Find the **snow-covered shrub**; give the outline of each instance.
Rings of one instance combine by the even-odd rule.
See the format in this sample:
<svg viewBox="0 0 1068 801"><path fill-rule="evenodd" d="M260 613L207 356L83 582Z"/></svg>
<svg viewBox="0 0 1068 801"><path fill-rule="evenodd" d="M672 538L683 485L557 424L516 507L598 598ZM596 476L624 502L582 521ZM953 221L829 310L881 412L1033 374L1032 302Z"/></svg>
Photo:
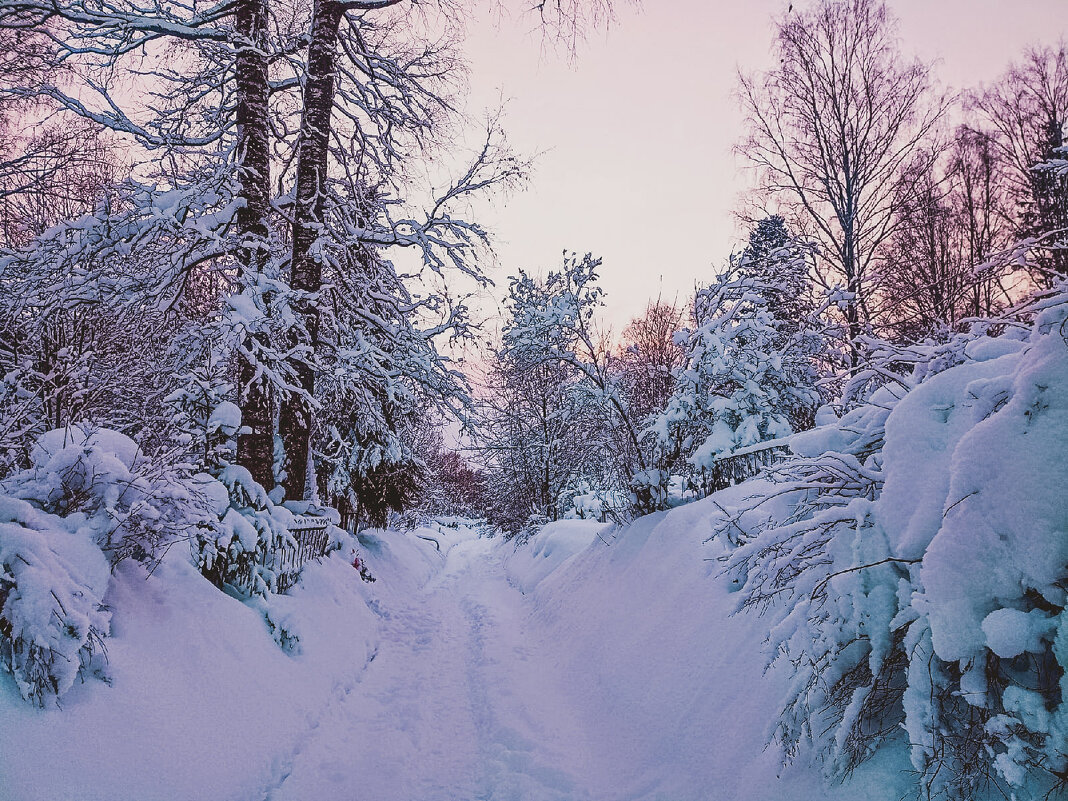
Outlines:
<svg viewBox="0 0 1068 801"><path fill-rule="evenodd" d="M189 470L200 470L188 482L201 502L202 513L189 528L194 561L202 574L216 585L265 609L261 599L284 588L281 573L285 570L290 580L300 565L279 563L279 555L295 553L299 547L292 533L295 512L274 500L243 466L236 465L236 439L241 427L241 410L228 399L232 387L207 365L189 372L180 388L165 399L172 409L172 421ZM313 513L330 518L328 547L339 547L344 533L336 525L340 520L335 511L316 508ZM290 639L265 611L266 622L285 648Z"/></svg>
<svg viewBox="0 0 1068 801"><path fill-rule="evenodd" d="M870 756L881 743L905 735L924 794L968 799L990 784L1008 793L1024 786L1046 787L1068 774L1068 504L1062 491L1068 480L1064 446L1068 438L1068 297L1061 288L1026 309L1034 317L1029 332L959 337L944 345L900 351L887 347L888 358L914 360L911 373L883 369L885 382L861 406L791 440L794 456L770 472L771 488L724 515L719 535L735 544L727 557L727 567L742 579L741 604L770 614L768 660L788 660L797 672L774 733L790 755L809 740L824 754L833 773L842 775Z"/></svg>
<svg viewBox="0 0 1068 801"><path fill-rule="evenodd" d="M216 481L205 480L205 486L211 489L217 521L211 527L198 530L195 545L195 559L202 574L221 588L228 588L242 597L264 596L269 592L278 592L278 577L276 568L268 559L269 554L283 548L296 549L297 544L290 531L293 520L293 514L284 507L273 503L263 488L255 482L247 469L236 465L227 465L219 471Z"/></svg>
<svg viewBox="0 0 1068 801"><path fill-rule="evenodd" d="M631 478L629 487L631 507L639 515L649 513L667 508L669 498L669 488L671 481L671 474L666 470L651 468L645 470L637 471Z"/></svg>
<svg viewBox="0 0 1068 801"><path fill-rule="evenodd" d="M110 615L103 603L112 565L127 557L151 562L166 544L198 525L200 509L197 488L149 462L131 439L119 433L82 424L48 432L39 438L30 455L31 466L0 481L0 665L13 675L23 696L40 704L67 691L78 675L88 669L108 630Z"/></svg>
<svg viewBox="0 0 1068 801"><path fill-rule="evenodd" d="M14 474L0 484L3 495L29 502L34 508L65 519L67 525L82 532L104 552L112 565L126 558L151 562L168 543L203 521L203 506L198 487L167 467L145 458L137 444L123 434L82 423L47 432L39 438L31 451L29 468Z"/></svg>
<svg viewBox="0 0 1068 801"><path fill-rule="evenodd" d="M111 574L108 561L87 530L60 517L40 511L26 501L0 496L0 668L13 675L22 697L41 705L67 691L81 672L90 668L94 655L102 649L102 639L109 629L110 615L102 600Z"/></svg>
<svg viewBox="0 0 1068 801"><path fill-rule="evenodd" d="M38 410L39 402L34 371L21 365L5 371L0 365L0 480L15 470L25 466L27 443L31 441L34 435L41 433ZM6 335L8 331L0 329L0 337Z"/></svg>
<svg viewBox="0 0 1068 801"><path fill-rule="evenodd" d="M510 539L514 541L517 548L525 544L543 528L551 522L548 517L537 512L532 512L518 529L515 531L504 530L504 535L506 539Z"/></svg>
<svg viewBox="0 0 1068 801"><path fill-rule="evenodd" d="M627 511L632 504L628 494L617 490L595 489L586 481L580 481L577 485L566 490L561 496L561 517L567 519L589 519L605 521L609 519L615 520Z"/></svg>
<svg viewBox="0 0 1068 801"><path fill-rule="evenodd" d="M297 547L290 530L293 517L289 510L273 502L264 488L255 482L248 470L232 463L236 460L236 441L241 425L241 411L230 399L232 387L210 363L195 368L186 375L180 387L165 398L172 411L171 422L189 469L201 471L193 476L192 482L205 502L205 514L198 525L191 529L194 560L203 575L219 587L226 588L245 599L260 598L279 590L278 570L270 556L282 549ZM270 629L276 629L269 615L264 614Z"/></svg>

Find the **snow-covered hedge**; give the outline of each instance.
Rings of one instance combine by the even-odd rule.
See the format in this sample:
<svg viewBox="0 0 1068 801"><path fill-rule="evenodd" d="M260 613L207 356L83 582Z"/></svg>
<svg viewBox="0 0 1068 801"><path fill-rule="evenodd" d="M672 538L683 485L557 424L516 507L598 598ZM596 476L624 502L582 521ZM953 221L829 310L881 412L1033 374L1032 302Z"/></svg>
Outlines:
<svg viewBox="0 0 1068 801"><path fill-rule="evenodd" d="M770 612L768 658L791 660L797 672L774 734L792 754L803 741L814 741L836 773L848 772L887 740L905 736L921 786L932 795L969 798L991 783L1009 792L1024 784L1047 787L1068 775L1068 499L1063 491L1068 484L1068 295L1057 294L1036 305L1030 331L956 338L946 345L912 350L917 364L911 376L889 381L859 408L791 441L795 456L773 471L771 487L724 516L718 533L736 544L727 565L744 580L740 604Z"/></svg>

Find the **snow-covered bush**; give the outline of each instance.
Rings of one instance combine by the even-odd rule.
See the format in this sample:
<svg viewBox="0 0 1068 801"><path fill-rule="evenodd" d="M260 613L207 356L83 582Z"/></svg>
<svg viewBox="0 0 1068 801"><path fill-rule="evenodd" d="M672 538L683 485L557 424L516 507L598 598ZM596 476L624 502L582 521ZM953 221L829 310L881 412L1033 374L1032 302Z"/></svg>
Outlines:
<svg viewBox="0 0 1068 801"><path fill-rule="evenodd" d="M40 424L38 389L35 372L22 364L11 369L0 366L0 480L17 469L25 466L27 443L31 441L34 435L41 433ZM8 331L0 329L0 336L6 335Z"/></svg>
<svg viewBox="0 0 1068 801"><path fill-rule="evenodd" d="M134 441L117 432L82 424L47 432L39 438L31 451L31 467L14 474L0 484L3 495L29 502L34 508L66 520L65 524L81 531L103 551L112 565L128 557L141 561L152 561L168 542L183 534L201 520L201 498L197 487L166 467L145 458Z"/></svg>
<svg viewBox="0 0 1068 801"><path fill-rule="evenodd" d="M236 465L236 440L241 427L241 411L230 399L232 388L209 363L195 368L185 377L180 387L165 398L172 411L171 423L189 469L198 471L190 480L203 502L204 512L196 526L190 528L194 560L203 575L219 587L247 599L260 598L279 590L277 567L270 557L278 550L297 547L290 529L294 517L288 509L273 502L264 488L255 481L247 469ZM275 629L270 617L266 615L269 627Z"/></svg>
<svg viewBox="0 0 1068 801"><path fill-rule="evenodd" d="M669 489L672 477L670 472L662 469L651 468L644 470L637 471L631 478L629 486L631 507L639 515L649 513L667 508L669 500Z"/></svg>
<svg viewBox="0 0 1068 801"><path fill-rule="evenodd" d="M718 534L733 543L726 565L744 581L740 604L770 613L768 660L788 660L797 672L774 733L791 756L805 740L815 743L836 775L847 773L885 741L906 735L921 788L930 796L970 798L990 783L1008 793L1026 784L1047 787L1068 775L1068 596L1068 503L1064 498L1068 467L1063 451L1068 437L1068 297L1061 288L1028 306L1030 330L1011 327L1000 336L962 336L940 346L886 349L882 385L854 410L790 441L795 455L771 471L769 488L724 516ZM911 359L911 375L900 370Z"/></svg>
<svg viewBox="0 0 1068 801"><path fill-rule="evenodd" d="M233 464L220 469L216 481L205 476L204 487L212 493L215 517L211 526L198 529L195 544L195 559L202 574L221 588L228 588L237 595L247 598L279 591L277 568L268 558L271 553L286 548L296 550L297 544L290 530L293 520L293 514L284 507L273 503L261 486L255 482L247 469Z"/></svg>
<svg viewBox="0 0 1068 801"><path fill-rule="evenodd" d="M298 574L303 560L317 556L311 544L298 542L293 533L296 523L295 514L307 514L327 519L323 553L337 550L349 544L349 534L339 527L340 517L335 510L303 502L276 504L243 466L228 465L220 471L216 479L203 473L195 477L204 496L210 497L212 506L210 521L194 529L194 560L202 574L217 586L245 600L264 599L271 593L282 593ZM254 600L253 607L265 608L259 600ZM297 553L302 553L301 561L297 561ZM268 615L268 625L274 626Z"/></svg>
<svg viewBox="0 0 1068 801"><path fill-rule="evenodd" d="M562 519L589 519L605 521L609 519L616 519L625 514L632 502L627 493L617 490L594 488L586 481L581 481L561 494L561 503Z"/></svg>
<svg viewBox="0 0 1068 801"><path fill-rule="evenodd" d="M0 665L13 675L23 696L40 704L65 692L90 665L108 631L110 615L103 603L112 565L125 558L152 561L166 544L198 525L199 497L196 486L180 480L143 458L136 443L120 433L83 425L49 431L39 438L30 455L31 465L0 482Z"/></svg>
<svg viewBox="0 0 1068 801"><path fill-rule="evenodd" d="M26 501L0 496L0 668L12 675L23 698L41 705L70 689L78 675L90 667L110 626L110 613L102 602L110 574L108 561L89 533L57 516L42 512Z"/></svg>

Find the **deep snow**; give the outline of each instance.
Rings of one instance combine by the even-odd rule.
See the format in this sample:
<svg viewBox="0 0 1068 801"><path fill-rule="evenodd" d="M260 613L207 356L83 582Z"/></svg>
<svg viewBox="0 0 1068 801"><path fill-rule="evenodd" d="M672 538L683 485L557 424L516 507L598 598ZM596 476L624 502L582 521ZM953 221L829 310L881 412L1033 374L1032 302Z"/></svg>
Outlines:
<svg viewBox="0 0 1068 801"><path fill-rule="evenodd" d="M760 620L728 615L734 603L705 539L715 499L640 520L623 531L585 520L553 523L520 549L464 526L369 534L361 553L379 581L367 585L340 555L309 567L293 596L273 598L271 618L300 635L299 653L286 654L273 642L260 613L216 590L194 571L183 554L172 553L151 577L134 565L121 567L108 598L114 616L109 648L111 685L89 680L65 695L62 709L37 710L21 700L10 677L0 678L0 798L10 801L157 799L437 801L468 799L690 801L700 799L899 799L903 752L866 767L844 787L826 788L816 768L804 763L782 771L778 753L764 748L766 729L788 676L762 673Z"/></svg>

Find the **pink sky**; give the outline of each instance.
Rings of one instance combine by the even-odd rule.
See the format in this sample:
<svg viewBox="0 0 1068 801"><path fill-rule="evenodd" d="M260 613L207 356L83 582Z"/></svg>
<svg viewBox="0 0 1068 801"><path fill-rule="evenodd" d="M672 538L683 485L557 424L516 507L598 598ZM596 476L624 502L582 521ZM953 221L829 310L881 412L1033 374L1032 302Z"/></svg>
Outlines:
<svg viewBox="0 0 1068 801"><path fill-rule="evenodd" d="M543 52L533 17L515 14L496 25L489 19L471 26L467 50L471 61L471 111L510 97L505 123L514 147L528 153L543 151L528 191L496 204L482 218L496 230L501 265L493 274L499 285L518 267L536 270L558 266L564 248L603 256L602 283L608 293L606 318L619 330L658 293L685 300L696 282L708 280L739 239L731 213L746 179L730 149L741 133L741 116L731 96L737 69L762 69L770 63L771 17L786 6L777 0L647 0L642 8L618 3L617 21L609 31L595 32L571 63L554 52ZM1063 0L890 0L900 21L903 52L941 61L936 73L951 87L969 87L995 79L1028 43L1053 43L1065 35Z"/></svg>

